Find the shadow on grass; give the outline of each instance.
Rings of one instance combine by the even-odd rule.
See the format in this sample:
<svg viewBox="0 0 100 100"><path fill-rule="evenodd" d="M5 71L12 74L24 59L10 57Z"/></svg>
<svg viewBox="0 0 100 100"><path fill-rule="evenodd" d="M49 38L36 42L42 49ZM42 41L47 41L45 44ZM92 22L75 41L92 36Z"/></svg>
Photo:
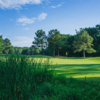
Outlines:
<svg viewBox="0 0 100 100"><path fill-rule="evenodd" d="M58 68L70 68L68 69L73 68L85 68L83 69L87 68L85 69L90 68L100 68L100 64L61 64L57 65L51 65L51 67Z"/></svg>
<svg viewBox="0 0 100 100"><path fill-rule="evenodd" d="M55 68L55 73L62 75L65 75L67 77L75 77L75 78L84 80L85 76L87 76L87 77L90 81L95 80L93 81L97 80L95 81L100 81L100 77L99 79L100 75L100 64L61 64L57 65L53 65L50 67Z"/></svg>

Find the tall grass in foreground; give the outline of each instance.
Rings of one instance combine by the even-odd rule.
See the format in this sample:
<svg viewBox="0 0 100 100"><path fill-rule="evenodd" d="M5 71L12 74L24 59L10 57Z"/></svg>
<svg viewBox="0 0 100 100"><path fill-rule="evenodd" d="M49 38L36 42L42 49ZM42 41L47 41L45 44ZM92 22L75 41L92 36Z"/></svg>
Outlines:
<svg viewBox="0 0 100 100"><path fill-rule="evenodd" d="M100 100L100 84L98 83L99 84L88 83L84 81L78 81L70 78L68 79L63 76L54 75L53 70L50 70L49 65L50 67L50 60L48 59L46 59L43 63L41 59L38 61L37 61L34 59L26 58L26 56L21 57L17 56L9 56L9 57L4 59L0 58L0 100Z"/></svg>
<svg viewBox="0 0 100 100"><path fill-rule="evenodd" d="M49 64L50 66L49 61L50 63L49 59L45 60L43 65L41 62L42 62L41 58L39 61L34 60L36 59L31 59L24 57L26 56L21 57L17 56L10 56L9 58L5 58L5 59L0 58L0 100L28 100L34 98L34 92L35 92L37 87L35 86L40 85L45 81L50 81L48 80L52 79L53 75L51 70L47 70L49 69Z"/></svg>

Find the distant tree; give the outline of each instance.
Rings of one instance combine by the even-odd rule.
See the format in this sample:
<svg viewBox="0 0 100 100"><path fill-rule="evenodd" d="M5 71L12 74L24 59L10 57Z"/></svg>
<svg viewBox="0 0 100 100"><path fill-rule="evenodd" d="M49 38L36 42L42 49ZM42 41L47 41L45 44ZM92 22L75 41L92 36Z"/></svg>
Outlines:
<svg viewBox="0 0 100 100"><path fill-rule="evenodd" d="M98 34L100 37L100 24L98 24L97 23L96 28L99 33Z"/></svg>
<svg viewBox="0 0 100 100"><path fill-rule="evenodd" d="M93 48L97 51L95 54L88 54L89 57L89 55L92 56L100 56L99 50L100 44L100 25L99 24L94 27L85 28L85 29L89 34L89 35L93 37L93 46L94 44ZM84 30L84 29L83 28L83 30Z"/></svg>
<svg viewBox="0 0 100 100"><path fill-rule="evenodd" d="M53 37L55 33L55 30L50 30L47 38L48 42L48 50L51 52L53 52L53 56L55 56L55 44L56 44Z"/></svg>
<svg viewBox="0 0 100 100"><path fill-rule="evenodd" d="M15 52L14 47L12 46L9 51L9 54L14 54Z"/></svg>
<svg viewBox="0 0 100 100"><path fill-rule="evenodd" d="M28 47L22 47L22 53L20 54L26 55L27 53L27 49L31 49Z"/></svg>
<svg viewBox="0 0 100 100"><path fill-rule="evenodd" d="M22 52L22 48L18 48L17 53L17 54L21 54Z"/></svg>
<svg viewBox="0 0 100 100"><path fill-rule="evenodd" d="M39 30L35 33L36 37L34 37L33 45L37 48L39 48L39 46L42 50L43 56L44 54L44 49L47 45L47 38L46 34L43 30Z"/></svg>
<svg viewBox="0 0 100 100"><path fill-rule="evenodd" d="M1 34L0 39L0 52L1 54L4 49L3 40L2 35Z"/></svg>
<svg viewBox="0 0 100 100"><path fill-rule="evenodd" d="M30 49L30 53L31 55L35 54L35 46L31 46Z"/></svg>
<svg viewBox="0 0 100 100"><path fill-rule="evenodd" d="M47 38L48 42L48 47L50 51L53 51L53 56L55 56L55 52L57 49L58 53L59 56L59 49L63 48L62 47L62 43L64 43L60 40L62 40L60 32L56 29L54 30L50 30L48 36L48 40Z"/></svg>
<svg viewBox="0 0 100 100"><path fill-rule="evenodd" d="M36 50L36 54L39 54L40 52L38 48Z"/></svg>
<svg viewBox="0 0 100 100"><path fill-rule="evenodd" d="M64 36L63 34L62 36L58 30L58 36L57 34L58 40L56 43L58 53L58 57L60 52L60 51L63 47L65 45Z"/></svg>
<svg viewBox="0 0 100 100"><path fill-rule="evenodd" d="M83 50L83 57L85 57L85 51L88 53L93 53L97 51L92 48L93 44L92 45L93 39L86 30L81 30L79 34L77 34L73 43L73 46L75 50L73 51L76 52L74 53L79 52Z"/></svg>
<svg viewBox="0 0 100 100"><path fill-rule="evenodd" d="M65 47L66 49L66 39L67 35L63 34L60 34L60 36L57 43L58 51L58 57L60 52L61 52L61 54L65 55L64 51L65 52L66 52Z"/></svg>
<svg viewBox="0 0 100 100"><path fill-rule="evenodd" d="M68 34L64 36L63 41L65 42L63 46L62 50L64 57L66 54L66 50L68 54L68 56L73 56L73 51L72 47L73 49L72 43L73 45L74 36Z"/></svg>
<svg viewBox="0 0 100 100"><path fill-rule="evenodd" d="M30 53L31 55L38 54L40 53L39 48L36 48L33 44L30 48Z"/></svg>
<svg viewBox="0 0 100 100"><path fill-rule="evenodd" d="M27 49L26 52L27 55L30 55L30 49Z"/></svg>
<svg viewBox="0 0 100 100"><path fill-rule="evenodd" d="M3 40L4 47L4 51L3 52L7 54L8 54L8 50L9 51L11 47L11 43L9 39L7 38Z"/></svg>
<svg viewBox="0 0 100 100"><path fill-rule="evenodd" d="M100 34L98 30L99 30L99 28L93 27L88 27L90 28L85 28L85 29L89 34L89 35L93 37L94 41L93 39L94 44L97 40L98 35Z"/></svg>

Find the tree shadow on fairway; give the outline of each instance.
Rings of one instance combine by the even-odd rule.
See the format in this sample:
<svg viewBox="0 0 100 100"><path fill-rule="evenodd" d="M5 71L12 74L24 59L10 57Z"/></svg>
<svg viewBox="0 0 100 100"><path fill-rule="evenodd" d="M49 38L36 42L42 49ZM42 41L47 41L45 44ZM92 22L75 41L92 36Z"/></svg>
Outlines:
<svg viewBox="0 0 100 100"><path fill-rule="evenodd" d="M60 64L58 65L52 65L52 68L55 68L55 73L62 75L65 75L67 77L79 78L83 78L83 80L86 75L89 79L90 77L90 80L94 79L93 80L95 79L91 77L100 77L100 64Z"/></svg>

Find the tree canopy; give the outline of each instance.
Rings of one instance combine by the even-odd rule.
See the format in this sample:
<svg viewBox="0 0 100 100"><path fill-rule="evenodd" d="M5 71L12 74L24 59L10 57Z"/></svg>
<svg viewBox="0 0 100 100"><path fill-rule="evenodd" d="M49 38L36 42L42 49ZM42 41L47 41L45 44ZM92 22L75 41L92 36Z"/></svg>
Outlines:
<svg viewBox="0 0 100 100"><path fill-rule="evenodd" d="M76 29L76 34L72 35L69 35L74 33L66 34L67 32L63 34L59 31L57 29L53 29L48 32L48 34L44 33L46 32L42 30L43 29L35 31L35 36L33 41L31 47L22 47L12 46L10 40L8 38L4 39L3 38L1 34L0 39L0 53L7 54L17 54L30 55L43 54L53 56L66 56L66 51L68 57L75 57L88 56L86 57L93 56L100 56L100 26L99 24L94 27L92 27L80 28L80 31L77 31Z"/></svg>
<svg viewBox="0 0 100 100"><path fill-rule="evenodd" d="M34 37L33 45L37 47L38 48L39 46L42 50L43 55L44 53L44 49L47 45L47 38L46 34L43 30L39 30L35 33L36 37Z"/></svg>
<svg viewBox="0 0 100 100"><path fill-rule="evenodd" d="M79 34L77 34L73 43L73 44L75 51L74 49L75 54L77 52L83 51L83 57L85 57L85 51L88 53L93 53L97 51L92 48L93 44L92 45L93 39L86 30L81 30Z"/></svg>
<svg viewBox="0 0 100 100"><path fill-rule="evenodd" d="M2 35L0 37L0 54L4 48Z"/></svg>

